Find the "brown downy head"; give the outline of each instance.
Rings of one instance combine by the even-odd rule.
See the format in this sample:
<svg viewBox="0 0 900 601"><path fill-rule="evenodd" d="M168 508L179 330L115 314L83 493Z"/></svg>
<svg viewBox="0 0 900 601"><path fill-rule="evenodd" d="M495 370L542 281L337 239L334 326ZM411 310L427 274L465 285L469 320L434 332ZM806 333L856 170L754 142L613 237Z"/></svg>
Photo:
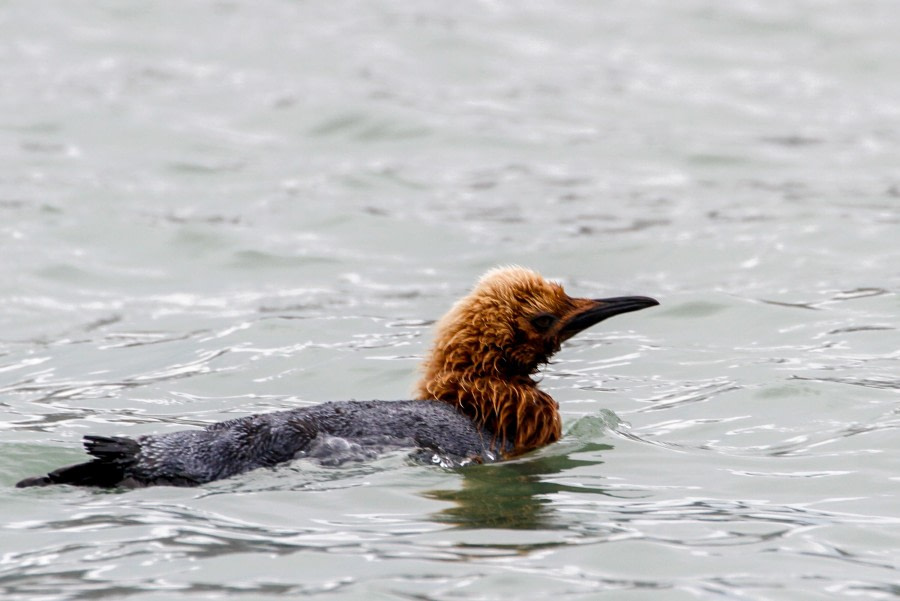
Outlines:
<svg viewBox="0 0 900 601"><path fill-rule="evenodd" d="M469 295L459 300L437 324L434 344L423 364L424 373L415 390L418 399L435 399L451 403L493 435L503 449L511 446L511 454L517 454L557 441L562 433L557 403L538 387L532 376L558 350L563 342L581 331L611 316L658 305L654 299L638 296L601 299L574 298L567 295L559 284L545 280L537 273L521 267L495 268L484 275Z"/></svg>

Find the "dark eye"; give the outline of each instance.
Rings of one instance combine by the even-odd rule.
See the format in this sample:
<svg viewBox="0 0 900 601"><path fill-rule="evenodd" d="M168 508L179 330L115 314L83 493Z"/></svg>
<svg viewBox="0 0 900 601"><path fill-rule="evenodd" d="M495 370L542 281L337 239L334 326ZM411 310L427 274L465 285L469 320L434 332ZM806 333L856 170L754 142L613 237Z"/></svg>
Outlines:
<svg viewBox="0 0 900 601"><path fill-rule="evenodd" d="M547 331L556 323L557 319L555 316L549 313L543 313L531 318L531 323L536 330L541 331Z"/></svg>

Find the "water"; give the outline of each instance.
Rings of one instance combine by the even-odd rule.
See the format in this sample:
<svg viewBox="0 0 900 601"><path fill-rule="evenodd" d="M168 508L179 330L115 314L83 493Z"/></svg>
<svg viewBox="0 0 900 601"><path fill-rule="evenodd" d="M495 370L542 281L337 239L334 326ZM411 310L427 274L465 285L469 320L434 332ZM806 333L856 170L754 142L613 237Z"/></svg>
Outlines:
<svg viewBox="0 0 900 601"><path fill-rule="evenodd" d="M753 2L322 3L234 0L130 5L113 2L4 2L0 8L0 283L0 508L0 594L5 600L114 599L544 599L888 599L900 596L898 301L900 253L900 43L896 2ZM455 471L412 465L401 455L335 469L303 462L194 489L159 488L124 492L11 488L21 478L82 458L81 435L162 432L255 412L335 399L407 397L434 320L488 267L510 263L532 266L581 295L645 294L661 299L661 307L614 319L571 341L545 373L542 386L560 401L567 434L562 443L511 463Z"/></svg>

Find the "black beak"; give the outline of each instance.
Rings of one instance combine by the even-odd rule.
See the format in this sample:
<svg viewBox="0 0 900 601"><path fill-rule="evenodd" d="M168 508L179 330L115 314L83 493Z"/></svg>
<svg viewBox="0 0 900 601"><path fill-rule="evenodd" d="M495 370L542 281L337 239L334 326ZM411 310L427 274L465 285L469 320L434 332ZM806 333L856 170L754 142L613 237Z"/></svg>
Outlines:
<svg viewBox="0 0 900 601"><path fill-rule="evenodd" d="M624 313L635 311L654 306L659 305L659 302L652 298L640 296L629 296L601 299L591 299L592 305L570 317L561 328L561 333L567 338L610 317Z"/></svg>

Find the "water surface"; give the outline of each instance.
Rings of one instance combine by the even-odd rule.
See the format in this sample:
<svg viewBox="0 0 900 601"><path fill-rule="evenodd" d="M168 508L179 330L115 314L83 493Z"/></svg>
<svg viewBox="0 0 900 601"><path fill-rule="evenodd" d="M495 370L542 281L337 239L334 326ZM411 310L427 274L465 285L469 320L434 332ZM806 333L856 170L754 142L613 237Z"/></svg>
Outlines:
<svg viewBox="0 0 900 601"><path fill-rule="evenodd" d="M7 2L0 6L0 419L1 594L4 599L492 599L890 599L900 596L898 495L900 219L900 48L897 4L886 0L852 2L485 2L439 5L232 1L127 5L111 2ZM615 318L571 341L544 372L542 386L560 402L567 435L559 444L513 462L456 471L411 464L402 454L334 469L302 461L193 489L159 488L122 492L11 488L18 479L82 458L81 435L163 432L246 414L336 399L408 397L434 321L489 267L510 262L538 269L579 295L644 294L661 299L662 307Z"/></svg>

